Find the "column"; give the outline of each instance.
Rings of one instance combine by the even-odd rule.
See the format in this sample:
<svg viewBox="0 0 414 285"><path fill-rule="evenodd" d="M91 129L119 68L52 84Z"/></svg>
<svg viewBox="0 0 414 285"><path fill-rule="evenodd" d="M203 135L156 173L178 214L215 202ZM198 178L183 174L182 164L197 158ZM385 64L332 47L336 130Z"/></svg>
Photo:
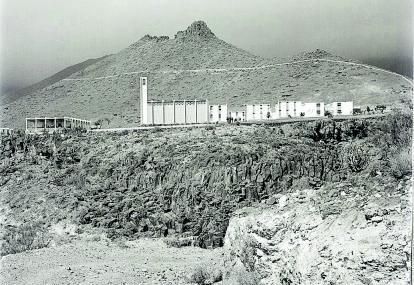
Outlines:
<svg viewBox="0 0 414 285"><path fill-rule="evenodd" d="M187 108L186 104L186 100L182 101L184 102L184 124L187 124L187 120L186 111L187 110L186 106Z"/></svg>
<svg viewBox="0 0 414 285"><path fill-rule="evenodd" d="M164 100L162 100L162 120L164 126L165 124L165 109Z"/></svg>
<svg viewBox="0 0 414 285"><path fill-rule="evenodd" d="M152 119L151 124L154 125L154 102L152 99L151 103L152 113Z"/></svg>
<svg viewBox="0 0 414 285"><path fill-rule="evenodd" d="M195 122L198 123L197 116L197 100L194 101L195 105Z"/></svg>
<svg viewBox="0 0 414 285"><path fill-rule="evenodd" d="M176 124L176 116L175 107L176 109L175 104L175 100L173 100L173 123Z"/></svg>

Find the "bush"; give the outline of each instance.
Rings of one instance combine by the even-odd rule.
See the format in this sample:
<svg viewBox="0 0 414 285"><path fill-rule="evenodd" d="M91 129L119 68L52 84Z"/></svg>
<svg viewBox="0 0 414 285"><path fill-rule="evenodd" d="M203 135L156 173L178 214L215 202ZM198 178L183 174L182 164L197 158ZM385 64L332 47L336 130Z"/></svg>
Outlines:
<svg viewBox="0 0 414 285"><path fill-rule="evenodd" d="M349 168L352 172L360 172L366 168L368 166L369 162L369 157L368 150L363 147L362 145L356 144L350 144L344 149L345 153L344 152L346 162Z"/></svg>
<svg viewBox="0 0 414 285"><path fill-rule="evenodd" d="M394 177L398 179L401 178L406 175L410 174L412 170L412 154L411 149L404 149L400 151L391 156L389 160L390 163L391 173Z"/></svg>
<svg viewBox="0 0 414 285"><path fill-rule="evenodd" d="M14 254L25 251L47 247L50 241L50 236L49 236L46 228L42 224L38 223L32 224L25 224L15 227L10 227L6 228L3 234L3 243L0 250L0 255L3 256L10 254Z"/></svg>
<svg viewBox="0 0 414 285"><path fill-rule="evenodd" d="M205 285L212 284L218 282L222 280L222 271L220 270L215 266L211 264L201 264L194 268L193 272L189 275L189 277L187 281L190 283L194 283L200 285Z"/></svg>

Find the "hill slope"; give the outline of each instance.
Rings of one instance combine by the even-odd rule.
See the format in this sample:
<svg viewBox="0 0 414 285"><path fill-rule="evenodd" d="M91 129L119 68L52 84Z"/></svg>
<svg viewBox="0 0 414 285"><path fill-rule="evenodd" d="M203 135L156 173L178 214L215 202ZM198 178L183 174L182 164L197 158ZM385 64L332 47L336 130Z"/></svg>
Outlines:
<svg viewBox="0 0 414 285"><path fill-rule="evenodd" d="M8 104L24 96L29 95L35 92L53 84L72 75L72 74L84 69L90 65L94 64L108 56L104 56L99 58L93 59L89 59L80 63L71 66L66 68L47 78L37 83L31 85L27 87L8 93L4 94L1 102L4 104Z"/></svg>
<svg viewBox="0 0 414 285"><path fill-rule="evenodd" d="M292 99L319 101L353 100L357 105L392 103L409 94L412 89L412 84L400 76L373 68L353 63L320 50L299 55L285 61L274 59L265 59L248 53L217 38L204 22L195 22L184 31L178 32L172 40L167 37L146 36L117 54L109 56L73 74L68 78L61 80L6 105L1 109L0 126L11 127L23 127L25 116L72 116L95 120L106 118L111 119L110 127L131 126L139 124L139 91L138 82L140 76L149 76L149 99L207 99L212 103L230 103L230 109L241 108L242 103L265 102L274 104L282 95L290 94Z"/></svg>

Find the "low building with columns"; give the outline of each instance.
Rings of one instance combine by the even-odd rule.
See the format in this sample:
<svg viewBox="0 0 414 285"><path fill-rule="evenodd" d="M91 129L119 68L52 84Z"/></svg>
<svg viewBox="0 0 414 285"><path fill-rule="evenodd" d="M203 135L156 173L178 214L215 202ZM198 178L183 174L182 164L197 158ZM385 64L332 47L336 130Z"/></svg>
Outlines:
<svg viewBox="0 0 414 285"><path fill-rule="evenodd" d="M44 117L42 118L26 118L26 133L39 133L48 132L50 133L63 131L65 129L80 129L89 130L91 127L91 122L87 120L80 119L68 117Z"/></svg>

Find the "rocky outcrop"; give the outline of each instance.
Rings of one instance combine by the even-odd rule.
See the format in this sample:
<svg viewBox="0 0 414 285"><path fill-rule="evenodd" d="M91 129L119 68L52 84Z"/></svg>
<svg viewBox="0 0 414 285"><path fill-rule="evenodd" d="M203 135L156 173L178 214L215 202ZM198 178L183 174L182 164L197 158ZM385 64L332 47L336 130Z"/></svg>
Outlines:
<svg viewBox="0 0 414 285"><path fill-rule="evenodd" d="M236 212L231 219L224 242L226 279L235 270L244 270L254 272L260 275L263 284L406 284L409 280L410 252L410 201L409 190L411 185L409 177L397 182L385 179L378 181L361 177L358 182L329 184L318 190L309 189L278 196L273 200L272 205L244 209Z"/></svg>
<svg viewBox="0 0 414 285"><path fill-rule="evenodd" d="M199 39L206 39L215 38L214 34L207 25L204 21L195 21L184 31L178 31L176 35L175 34L175 39L181 40L183 41Z"/></svg>
<svg viewBox="0 0 414 285"><path fill-rule="evenodd" d="M270 127L266 126L239 126L186 130L157 130L127 134L66 134L51 136L12 136L3 138L0 147L0 192L12 209L16 218L31 219L41 216L53 221L68 219L78 224L104 230L110 237L179 236L191 239L193 244L203 247L214 247L223 245L223 240L231 214L240 208L254 205L265 200L270 206L281 199L274 195L282 195L298 189L317 189L329 182L339 183L357 176L369 174L373 177L390 173L387 157L389 153L388 145L410 144L410 127L411 117L404 121L402 116L364 121L353 120L336 123L330 121ZM340 211L340 204L329 202L331 207L325 207L321 213L323 218ZM377 130L384 130L397 136L387 136ZM33 200L41 201L33 206Z"/></svg>

